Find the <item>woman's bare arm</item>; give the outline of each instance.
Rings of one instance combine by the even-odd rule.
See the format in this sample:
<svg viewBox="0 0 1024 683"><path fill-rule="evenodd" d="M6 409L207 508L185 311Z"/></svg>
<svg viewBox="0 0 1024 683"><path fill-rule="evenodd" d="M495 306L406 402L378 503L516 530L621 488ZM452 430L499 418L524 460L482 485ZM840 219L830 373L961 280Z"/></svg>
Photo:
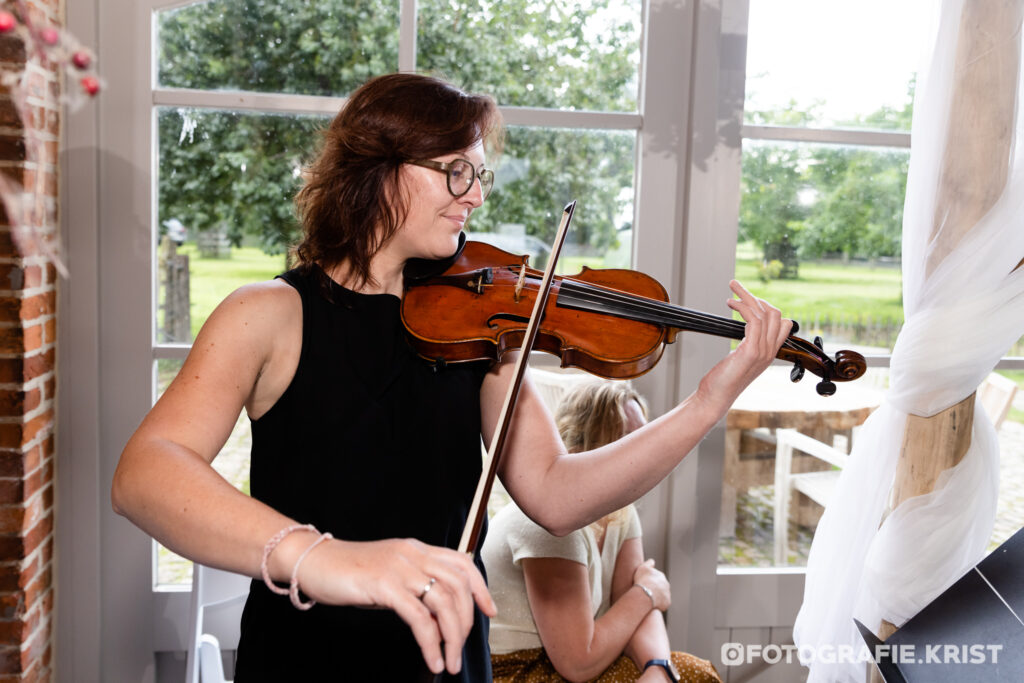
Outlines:
<svg viewBox="0 0 1024 683"><path fill-rule="evenodd" d="M642 669L646 662L652 659L670 659L671 650L662 611L652 610L638 627L625 647L624 652ZM637 537L624 542L617 557L612 582L612 601L617 600L633 587L637 570L644 562L641 538Z"/></svg>
<svg viewBox="0 0 1024 683"><path fill-rule="evenodd" d="M177 376L145 418L124 449L112 484L113 507L174 551L206 564L258 576L263 542L291 520L243 494L222 478L210 465L228 437L244 405L268 401L267 390L278 367L275 363L289 343L282 331L294 330L301 344L301 305L293 288L280 282L249 285L233 293L212 313ZM287 556L292 546L302 546L303 539L293 538L282 544L280 558ZM271 378L263 377L269 367Z"/></svg>
<svg viewBox="0 0 1024 683"><path fill-rule="evenodd" d="M521 560L530 607L545 651L559 674L571 681L585 681L596 677L619 657L637 628L653 610L651 599L638 588L627 592L612 604L608 611L595 620L591 600L591 589L586 566L574 561L557 558L529 558ZM652 585L652 590L659 590L659 586Z"/></svg>
<svg viewBox="0 0 1024 683"><path fill-rule="evenodd" d="M113 481L112 496L113 508L175 552L205 564L259 578L263 549L269 539L294 521L230 486L210 464L225 442L243 406L257 418L280 398L296 369L301 345L302 311L299 296L288 284L277 281L244 287L229 296L209 318L177 376L125 446ZM446 666L453 674L461 668L461 648L472 625L474 601L490 616L495 610L483 579L469 556L409 539L357 543L337 539L317 546L301 566L298 579L304 593L321 603L391 608L410 625L429 667L436 673ZM272 579L287 582L297 559L316 537L310 532L298 532L287 536L271 554L267 565ZM428 598L418 599L429 579L436 579Z"/></svg>

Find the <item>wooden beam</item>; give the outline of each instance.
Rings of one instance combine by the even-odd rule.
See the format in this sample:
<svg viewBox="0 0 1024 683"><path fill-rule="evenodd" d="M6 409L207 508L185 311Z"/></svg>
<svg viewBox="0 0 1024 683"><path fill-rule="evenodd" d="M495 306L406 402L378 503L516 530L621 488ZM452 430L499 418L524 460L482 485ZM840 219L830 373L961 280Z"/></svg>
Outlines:
<svg viewBox="0 0 1024 683"><path fill-rule="evenodd" d="M953 91L931 236L935 247L927 260L926 275L931 273L992 206L1002 193L1007 179L1011 152L1019 61L1020 8L1018 0L967 0L963 6L955 59Z"/></svg>

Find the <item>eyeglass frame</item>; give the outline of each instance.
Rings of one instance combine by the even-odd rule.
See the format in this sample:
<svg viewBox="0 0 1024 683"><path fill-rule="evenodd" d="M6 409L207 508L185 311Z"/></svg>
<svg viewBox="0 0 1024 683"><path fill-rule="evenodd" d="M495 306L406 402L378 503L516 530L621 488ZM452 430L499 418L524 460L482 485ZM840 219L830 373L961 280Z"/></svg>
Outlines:
<svg viewBox="0 0 1024 683"><path fill-rule="evenodd" d="M486 200L493 188L494 180L494 171L481 166L479 172L473 163L463 158L457 158L449 162L441 162L433 160L410 160L405 163L443 172L446 176L446 185L449 192L455 198L463 197L471 191L475 183L479 180L482 192L482 198ZM472 171L473 180L462 193L456 193L452 188L450 170L455 162L463 162L469 165ZM483 176L487 172L490 176L490 182L485 187Z"/></svg>

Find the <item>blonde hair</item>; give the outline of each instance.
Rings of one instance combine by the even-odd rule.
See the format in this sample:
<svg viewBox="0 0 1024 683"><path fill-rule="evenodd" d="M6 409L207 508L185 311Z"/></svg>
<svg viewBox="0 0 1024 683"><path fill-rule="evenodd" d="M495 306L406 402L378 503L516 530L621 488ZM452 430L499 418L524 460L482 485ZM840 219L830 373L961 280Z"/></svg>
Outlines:
<svg viewBox="0 0 1024 683"><path fill-rule="evenodd" d="M568 391L558 406L555 417L557 427L568 452L573 453L591 450L615 441L625 435L626 427L625 407L630 400L636 401L643 415L647 417L647 404L628 382L613 382L601 381L582 384Z"/></svg>
<svg viewBox="0 0 1024 683"><path fill-rule="evenodd" d="M555 415L556 424L568 452L575 453L595 449L617 440L626 435L626 419L625 408L629 401L635 401L646 420L648 414L646 402L626 381L600 381L581 384L568 391L560 403ZM594 522L590 526L600 530L601 535L609 525L624 525L629 518L628 513L633 505L628 505Z"/></svg>

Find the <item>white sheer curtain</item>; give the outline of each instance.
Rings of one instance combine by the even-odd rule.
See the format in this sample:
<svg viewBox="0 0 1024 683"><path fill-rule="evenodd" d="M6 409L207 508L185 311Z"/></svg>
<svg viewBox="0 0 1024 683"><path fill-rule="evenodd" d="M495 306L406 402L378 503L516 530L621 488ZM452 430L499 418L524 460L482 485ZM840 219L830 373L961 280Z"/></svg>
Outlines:
<svg viewBox="0 0 1024 683"><path fill-rule="evenodd" d="M804 663L810 665L809 683L863 683L866 667L844 652L861 652L862 641L853 624L854 616L876 631L882 618L900 626L982 558L993 525L998 487L998 441L984 410L976 409L969 451L958 465L942 474L933 492L907 501L885 516L908 415L931 417L972 394L1008 348L1024 334L1024 269L1016 269L1024 253L1024 122L1016 93L1020 92L1020 13L1024 0L942 0L931 19L929 51L918 74L903 228L903 259L905 323L892 353L890 389L883 404L863 426L836 492L818 526L809 556L804 601L793 632ZM1010 130L984 130L984 125L962 126L951 112L962 102L965 66L1009 77ZM979 169L970 164L999 164L1007 183L990 209L964 225L944 184L943 172L968 176ZM993 32L982 23L960 19L997 9L1002 13L995 49L967 60L957 50L966 30ZM971 158L972 136L1009 133L1009 155L985 159Z"/></svg>

